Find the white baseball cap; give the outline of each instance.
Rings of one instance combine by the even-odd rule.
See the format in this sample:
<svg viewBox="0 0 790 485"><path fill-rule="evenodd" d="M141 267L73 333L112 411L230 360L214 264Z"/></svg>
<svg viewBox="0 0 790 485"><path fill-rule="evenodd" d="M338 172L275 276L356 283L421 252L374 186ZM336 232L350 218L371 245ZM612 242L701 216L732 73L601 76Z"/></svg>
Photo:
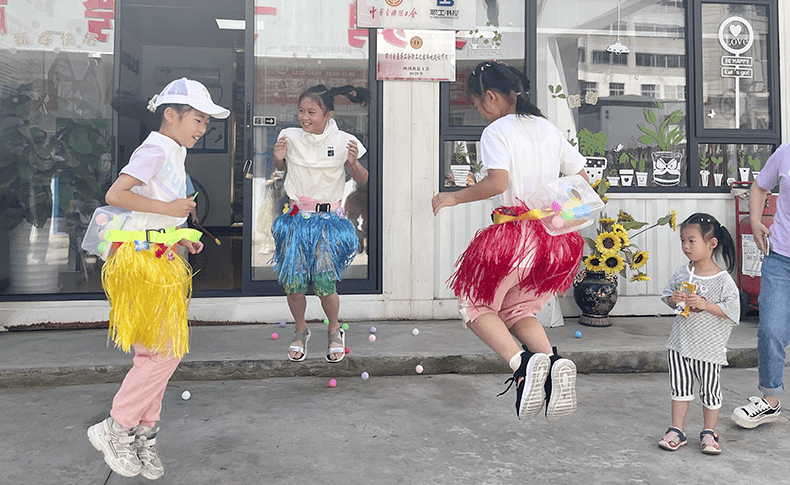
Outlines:
<svg viewBox="0 0 790 485"><path fill-rule="evenodd" d="M217 105L212 101L210 93L202 83L185 78L172 81L158 95L154 95L148 104L148 108L151 112L155 112L156 108L164 104L186 104L193 108L219 119L227 118L230 114L229 110Z"/></svg>

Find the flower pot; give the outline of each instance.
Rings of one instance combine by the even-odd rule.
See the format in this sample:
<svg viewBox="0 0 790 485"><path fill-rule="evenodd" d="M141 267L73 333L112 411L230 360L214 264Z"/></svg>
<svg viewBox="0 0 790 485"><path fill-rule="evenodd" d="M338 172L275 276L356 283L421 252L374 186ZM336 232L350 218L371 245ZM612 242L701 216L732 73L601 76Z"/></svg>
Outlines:
<svg viewBox="0 0 790 485"><path fill-rule="evenodd" d="M732 177L728 177L730 178L727 178L726 183L727 186L731 186L731 185L736 179Z"/></svg>
<svg viewBox="0 0 790 485"><path fill-rule="evenodd" d="M675 186L679 184L680 180L681 172L682 154L678 152L662 151L657 151L650 154L653 160L653 175L654 183L659 186Z"/></svg>
<svg viewBox="0 0 790 485"><path fill-rule="evenodd" d="M573 284L574 288L573 292L575 301L583 313L578 322L583 325L597 327L607 327L612 325L608 314L615 306L617 299L617 275L608 276L603 272L582 270L576 277Z"/></svg>
<svg viewBox="0 0 790 485"><path fill-rule="evenodd" d="M714 173L714 185L716 186L720 186L723 178L723 174L721 173Z"/></svg>
<svg viewBox="0 0 790 485"><path fill-rule="evenodd" d="M636 177L637 185L643 187L647 186L648 172L642 172L636 171L638 172L635 172Z"/></svg>
<svg viewBox="0 0 790 485"><path fill-rule="evenodd" d="M599 180L602 180L604 171L607 166L607 159L604 157L595 157L587 156L586 161L585 170L589 178L590 183L593 183Z"/></svg>
<svg viewBox="0 0 790 485"><path fill-rule="evenodd" d="M738 169L740 180L741 181L748 181L749 179L750 168L748 167L739 167Z"/></svg>
<svg viewBox="0 0 790 485"><path fill-rule="evenodd" d="M10 265L9 270L10 284L7 293L54 293L59 291L58 279L60 266L63 262L61 257L53 257L53 254L58 254L62 252L62 241L50 237L51 219L41 228L36 227L25 221L9 232L9 247Z"/></svg>
<svg viewBox="0 0 790 485"><path fill-rule="evenodd" d="M701 186L705 186L704 187L709 185L710 171L706 170L700 170L700 180Z"/></svg>
<svg viewBox="0 0 790 485"><path fill-rule="evenodd" d="M457 165L451 165L450 167L453 175L455 186L460 187L467 187L467 181L471 166L463 164Z"/></svg>
<svg viewBox="0 0 790 485"><path fill-rule="evenodd" d="M634 169L620 169L619 172L621 186L626 187L632 185L633 181L634 173Z"/></svg>
<svg viewBox="0 0 790 485"><path fill-rule="evenodd" d="M760 171L752 171L752 176L754 181L756 182L757 180L758 174L759 176Z"/></svg>
<svg viewBox="0 0 790 485"><path fill-rule="evenodd" d="M607 177L607 181L609 182L610 186L614 187L619 185L620 179L619 177Z"/></svg>

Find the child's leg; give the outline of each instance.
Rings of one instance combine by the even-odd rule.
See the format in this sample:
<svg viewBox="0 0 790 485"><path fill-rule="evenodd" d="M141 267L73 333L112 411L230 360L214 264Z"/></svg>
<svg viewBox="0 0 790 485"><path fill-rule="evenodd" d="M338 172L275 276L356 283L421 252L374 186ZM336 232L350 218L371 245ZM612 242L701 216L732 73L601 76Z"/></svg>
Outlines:
<svg viewBox="0 0 790 485"><path fill-rule="evenodd" d="M114 397L112 409L110 413L114 420L123 426L129 428L142 424L152 426L159 418L162 398L168 381L181 360L171 356L165 357L152 354L144 347L134 344L135 354L132 368L127 374L119 390Z"/></svg>
<svg viewBox="0 0 790 485"><path fill-rule="evenodd" d="M518 321L510 328L510 332L514 337L528 348L531 352L540 352L548 354L552 354L552 348L550 342L542 325L535 317L529 317Z"/></svg>
<svg viewBox="0 0 790 485"><path fill-rule="evenodd" d="M505 324L499 316L495 313L486 313L479 316L473 321L467 324L474 334L507 362L522 351L516 342Z"/></svg>
<svg viewBox="0 0 790 485"><path fill-rule="evenodd" d="M287 302L290 310L295 321L296 333L303 333L307 332L307 323L305 319L306 301L305 293L303 292L287 292ZM288 353L292 359L300 359L304 355L300 352L291 350ZM290 343L306 349L306 342L299 340L295 340Z"/></svg>
<svg viewBox="0 0 790 485"><path fill-rule="evenodd" d="M667 356L671 394L671 417L672 427L683 432L685 420L689 407L689 403L693 398L693 372L689 359L683 358L677 351L667 350ZM684 436L669 428L658 445L669 450L674 450L685 443Z"/></svg>
<svg viewBox="0 0 790 485"><path fill-rule="evenodd" d="M673 399L671 402L671 416L672 426L677 428L683 431L686 416L689 408L690 401L682 401Z"/></svg>

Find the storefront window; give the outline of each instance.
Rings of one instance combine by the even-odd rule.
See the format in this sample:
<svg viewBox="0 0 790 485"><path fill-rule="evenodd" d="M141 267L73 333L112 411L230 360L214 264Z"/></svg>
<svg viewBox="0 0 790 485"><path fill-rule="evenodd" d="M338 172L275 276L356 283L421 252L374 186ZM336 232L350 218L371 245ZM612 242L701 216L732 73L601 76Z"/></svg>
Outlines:
<svg viewBox="0 0 790 485"><path fill-rule="evenodd" d="M771 129L771 103L769 87L770 54L768 6L762 5L734 4L727 3L702 3L702 84L705 116L701 117L705 129L737 129L766 130Z"/></svg>
<svg viewBox="0 0 790 485"><path fill-rule="evenodd" d="M545 1L538 1L537 46L537 76L532 88L542 95L536 98L539 106L551 121L557 124L588 160L587 171L593 181L607 176L614 185L635 187L687 187L686 126L686 44L685 33L686 13L683 2L608 1L595 3L595 8L578 9L574 0Z"/></svg>
<svg viewBox="0 0 790 485"><path fill-rule="evenodd" d="M0 279L5 294L101 292L100 276L102 261L81 249L82 239L94 210L103 204L103 196L112 179L112 142L110 131L113 58L112 2L102 3L65 0L57 2L14 2L0 6L0 17L5 35L0 36L0 107L2 119L0 131L0 169L4 175L0 184Z"/></svg>
<svg viewBox="0 0 790 485"><path fill-rule="evenodd" d="M698 148L699 160L699 186L704 187L713 187L728 186L734 181L751 181L755 180L760 170L775 149L774 145L758 144L699 144Z"/></svg>

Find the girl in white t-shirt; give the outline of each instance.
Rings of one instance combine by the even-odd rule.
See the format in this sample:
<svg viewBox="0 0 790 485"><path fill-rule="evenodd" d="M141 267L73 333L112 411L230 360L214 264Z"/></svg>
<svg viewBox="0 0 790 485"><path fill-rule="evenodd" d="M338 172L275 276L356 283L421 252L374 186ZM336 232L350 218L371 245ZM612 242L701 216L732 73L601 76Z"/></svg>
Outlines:
<svg viewBox="0 0 790 485"><path fill-rule="evenodd" d="M107 232L107 240L113 243L113 250L102 269L102 283L110 305L110 338L126 352L133 348L135 353L133 365L115 396L109 418L88 428L88 436L93 446L104 454L104 459L114 472L126 477L141 475L148 479L159 479L165 471L156 451L157 432L163 396L168 382L188 348L187 306L191 293L192 268L176 251L176 245L183 245L194 255L203 249L198 230L180 228L195 205L193 198L187 196L184 163L187 151L204 135L210 117L227 118L231 112L213 103L207 89L199 82L183 78L167 85L148 105L159 125L134 152L105 197L108 204L132 211L129 221L119 230Z"/></svg>
<svg viewBox="0 0 790 485"><path fill-rule="evenodd" d="M359 243L354 225L345 216L341 204L346 178L346 167L355 182L361 186L367 184L368 170L358 161L367 151L354 135L339 130L333 118L335 96L342 95L356 103L366 103L369 99L369 90L349 86L328 89L322 84L304 91L300 96L298 117L300 128L287 128L282 130L274 147L274 163L278 170L287 170L284 187L290 202L283 214L274 221L271 232L276 244L274 257L275 267L286 293L288 304L295 321L296 330L288 350L288 357L291 361L300 362L306 359L306 347L311 335L305 319L306 293L311 286L320 300L328 322L328 348L325 359L332 363L340 362L345 356L345 332L338 322L339 302L336 286L344 269L353 261Z"/></svg>
<svg viewBox="0 0 790 485"><path fill-rule="evenodd" d="M577 232L556 236L549 235L540 221L525 219L529 209L522 201L543 183L559 178L560 172L567 175L578 174L588 180L584 170L585 160L528 99L529 81L523 73L500 62L488 61L479 64L471 73L468 82L468 94L479 113L489 124L482 133L480 158L488 175L477 184L456 192L441 192L431 199L435 215L441 208L495 197L497 206L492 215L494 224L479 232L459 260L450 284L459 300L459 309L465 324L482 340L510 365L514 372L507 390L516 383L516 411L519 418L536 416L546 404L546 417L552 421L573 413L576 407L575 379L576 367L572 361L560 357L551 345L543 328L535 316L543 308L551 294L568 289L578 268L584 242ZM524 346L522 350L513 338Z"/></svg>

